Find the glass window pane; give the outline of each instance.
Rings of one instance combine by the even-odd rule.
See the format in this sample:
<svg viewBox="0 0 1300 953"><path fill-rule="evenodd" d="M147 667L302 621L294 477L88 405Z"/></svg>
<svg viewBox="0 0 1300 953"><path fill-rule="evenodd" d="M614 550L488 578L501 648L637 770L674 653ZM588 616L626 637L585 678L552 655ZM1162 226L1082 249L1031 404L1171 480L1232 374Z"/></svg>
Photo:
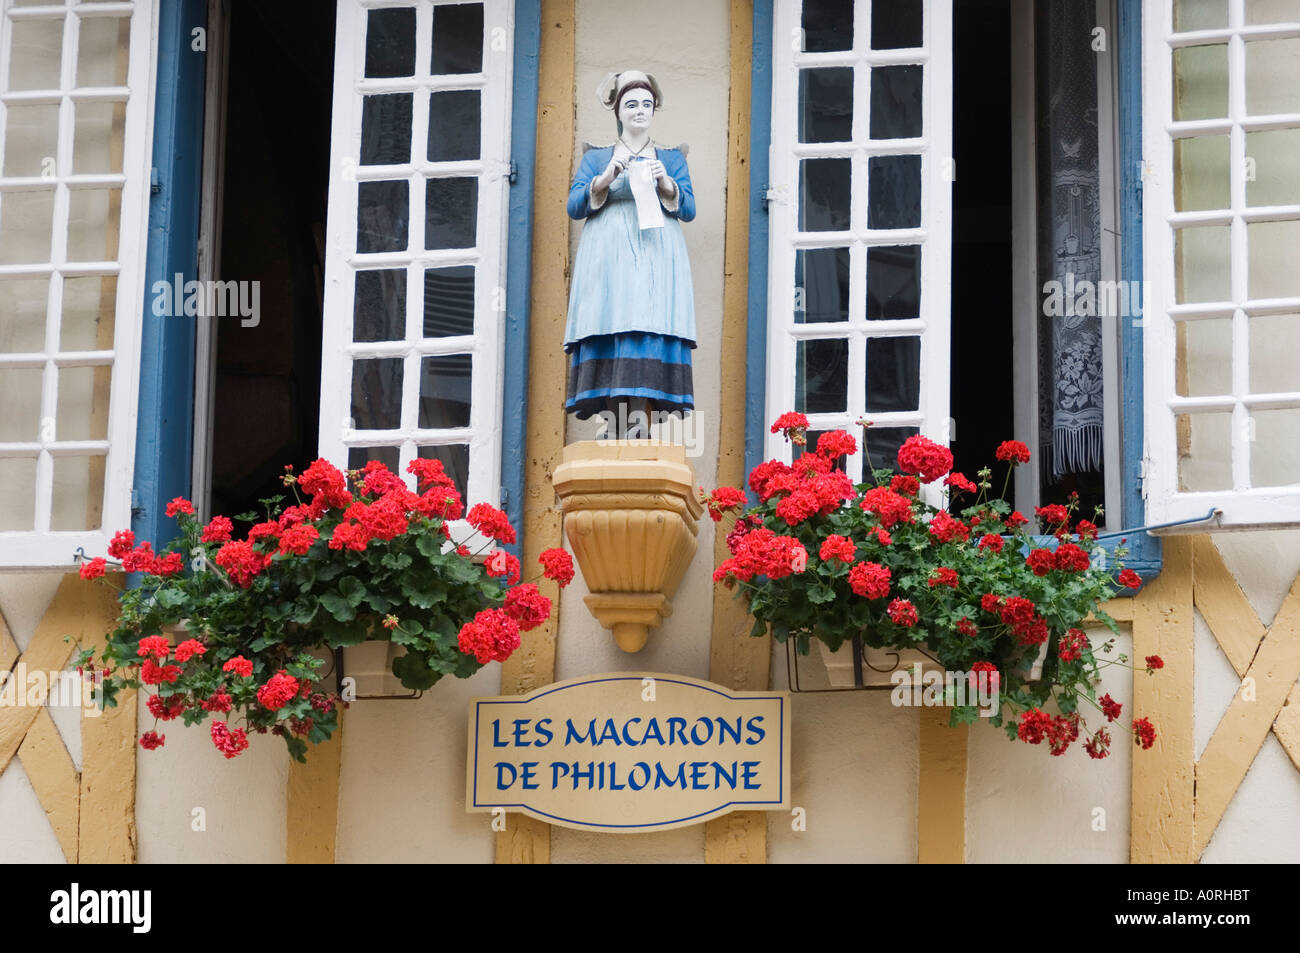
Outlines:
<svg viewBox="0 0 1300 953"><path fill-rule="evenodd" d="M1230 229L1226 226L1209 226L1176 229L1174 234L1175 273L1178 303L1231 300Z"/></svg>
<svg viewBox="0 0 1300 953"><path fill-rule="evenodd" d="M1246 43L1246 107L1249 115L1258 115L1300 112L1300 53L1300 38L1274 39Z"/></svg>
<svg viewBox="0 0 1300 953"><path fill-rule="evenodd" d="M868 229L917 228L921 223L921 157L917 155L873 156L868 161Z"/></svg>
<svg viewBox="0 0 1300 953"><path fill-rule="evenodd" d="M1232 489L1231 446L1231 413L1180 414L1176 416L1176 429L1179 455L1178 478L1179 492L1196 492Z"/></svg>
<svg viewBox="0 0 1300 953"><path fill-rule="evenodd" d="M1300 177L1295 174L1295 160L1300 154L1300 129L1281 129L1246 133L1247 174L1246 178L1247 204L1253 206L1300 204Z"/></svg>
<svg viewBox="0 0 1300 953"><path fill-rule="evenodd" d="M868 320L919 318L921 246L916 245L870 247L867 251L867 316Z"/></svg>
<svg viewBox="0 0 1300 953"><path fill-rule="evenodd" d="M482 66L484 31L484 13L482 3L439 5L434 8L431 71L432 75L471 73L481 72Z"/></svg>
<svg viewBox="0 0 1300 953"><path fill-rule="evenodd" d="M1229 136L1223 135L1174 140L1175 206L1177 211L1225 209L1230 207Z"/></svg>
<svg viewBox="0 0 1300 953"><path fill-rule="evenodd" d="M0 264L23 264L49 262L51 246L54 190L47 190L0 193L0 245Z"/></svg>
<svg viewBox="0 0 1300 953"><path fill-rule="evenodd" d="M1300 392L1300 363L1295 357L1300 351L1300 314L1262 315L1249 318L1250 356L1250 390L1254 393Z"/></svg>
<svg viewBox="0 0 1300 953"><path fill-rule="evenodd" d="M1252 486L1284 486L1300 483L1300 442L1294 438L1300 419L1300 409L1255 410L1250 419L1250 480Z"/></svg>
<svg viewBox="0 0 1300 953"><path fill-rule="evenodd" d="M803 52L825 52L851 49L853 36L853 0L803 0L801 21L803 40Z"/></svg>
<svg viewBox="0 0 1300 953"><path fill-rule="evenodd" d="M122 172L126 104L122 102L80 102L75 104L74 127L73 172L77 174L118 173Z"/></svg>
<svg viewBox="0 0 1300 953"><path fill-rule="evenodd" d="M919 336L872 338L867 341L866 406L868 413L918 410L919 406L919 386L921 342Z"/></svg>
<svg viewBox="0 0 1300 953"><path fill-rule="evenodd" d="M111 261L117 259L120 218L121 189L74 189L69 192L69 213L66 256L69 261Z"/></svg>
<svg viewBox="0 0 1300 953"><path fill-rule="evenodd" d="M1258 299L1300 296L1300 271L1297 267L1297 252L1300 248L1300 221L1287 221L1251 223L1247 226L1247 242L1249 251L1248 280L1248 294L1251 299Z"/></svg>
<svg viewBox="0 0 1300 953"><path fill-rule="evenodd" d="M406 312L406 269L358 271L355 278L353 340L359 342L405 340Z"/></svg>
<svg viewBox="0 0 1300 953"><path fill-rule="evenodd" d="M1174 0L1173 25L1175 32L1188 32L1198 30L1227 28L1228 24L1228 0Z"/></svg>
<svg viewBox="0 0 1300 953"><path fill-rule="evenodd" d="M864 447L864 479L869 480L871 469L884 469L897 470L897 455L900 448L907 438L919 434L919 427L879 427L873 426L866 429L862 443Z"/></svg>
<svg viewBox="0 0 1300 953"><path fill-rule="evenodd" d="M51 531L85 531L99 528L102 518L105 466L106 459L102 456L55 456L53 460L53 492L51 516Z"/></svg>
<svg viewBox="0 0 1300 953"><path fill-rule="evenodd" d="M362 470L370 460L377 460L385 465L390 471L404 477L411 485L411 477L403 472L400 466L400 448L395 446L385 446L381 447L350 447L348 453L348 470Z"/></svg>
<svg viewBox="0 0 1300 953"><path fill-rule="evenodd" d="M81 87L125 86L127 77L130 28L130 18L81 17L79 27L76 84Z"/></svg>
<svg viewBox="0 0 1300 953"><path fill-rule="evenodd" d="M472 370L472 355L467 354L429 356L422 359L418 426L422 429L438 429L470 426Z"/></svg>
<svg viewBox="0 0 1300 953"><path fill-rule="evenodd" d="M853 68L848 68L802 69L799 74L799 141L808 143L819 142L849 142L852 138L853 102Z"/></svg>
<svg viewBox="0 0 1300 953"><path fill-rule="evenodd" d="M0 406L5 410L0 416L0 442L21 442L36 441L40 435L41 393L43 371L38 368L10 368L0 367Z"/></svg>
<svg viewBox="0 0 1300 953"><path fill-rule="evenodd" d="M432 338L473 334L475 311L475 269L472 265L426 269L424 275L424 309L423 332L425 338Z"/></svg>
<svg viewBox="0 0 1300 953"><path fill-rule="evenodd" d="M1204 319L1176 322L1176 339L1175 385L1178 396L1207 396L1228 395L1232 393L1232 319Z"/></svg>
<svg viewBox="0 0 1300 953"><path fill-rule="evenodd" d="M31 105L11 104L6 107L4 150L2 167L4 176L36 176L56 171L54 165L57 144L59 107L55 105Z"/></svg>
<svg viewBox="0 0 1300 953"><path fill-rule="evenodd" d="M409 216L408 181L363 182L358 184L357 253L369 253L406 250L408 240Z"/></svg>
<svg viewBox="0 0 1300 953"><path fill-rule="evenodd" d="M463 501L468 499L469 449L467 445L454 444L452 445L422 446L418 448L418 456L425 459L436 459L442 462L444 471L454 482Z"/></svg>
<svg viewBox="0 0 1300 953"><path fill-rule="evenodd" d="M834 231L847 230L850 226L851 192L851 160L847 158L807 159L800 162L799 228L803 231Z"/></svg>
<svg viewBox="0 0 1300 953"><path fill-rule="evenodd" d="M87 440L107 440L107 410L111 373L111 367L64 367L59 369L55 435L58 441Z"/></svg>
<svg viewBox="0 0 1300 953"><path fill-rule="evenodd" d="M1261 24L1296 22L1300 21L1300 0L1250 0L1245 5L1245 22L1250 25Z"/></svg>
<svg viewBox="0 0 1300 953"><path fill-rule="evenodd" d="M430 114L427 149L428 161L449 161L478 159L480 155L481 95L480 90L454 90L433 93L430 98Z"/></svg>
<svg viewBox="0 0 1300 953"><path fill-rule="evenodd" d="M1228 62L1227 45L1214 45L1189 47L1173 50L1174 91L1173 102L1174 119L1187 120L1227 117L1228 104Z"/></svg>
<svg viewBox="0 0 1300 953"><path fill-rule="evenodd" d="M478 180L474 177L434 178L426 180L426 228L425 249L464 248L473 247L476 243Z"/></svg>
<svg viewBox="0 0 1300 953"><path fill-rule="evenodd" d="M923 0L888 0L888 2L873 2L871 18L871 48L877 50L921 47L923 43Z"/></svg>
<svg viewBox="0 0 1300 953"><path fill-rule="evenodd" d="M797 341L796 350L796 375L795 410L804 413L824 413L845 412L847 408L847 383L848 341L843 339Z"/></svg>
<svg viewBox="0 0 1300 953"><path fill-rule="evenodd" d="M87 276L83 277L65 277L63 281L63 302L60 328L61 336L60 349L64 351L80 351L107 350L112 348L115 324L117 279L113 276Z"/></svg>
<svg viewBox="0 0 1300 953"><path fill-rule="evenodd" d="M397 164L409 163L411 158L411 134L413 93L401 93L368 96L364 97L363 105L360 161L362 165Z"/></svg>
<svg viewBox="0 0 1300 953"><path fill-rule="evenodd" d="M5 493L0 496L0 531L30 531L34 529L35 509L36 458L14 458L0 457L0 486L5 487Z"/></svg>
<svg viewBox="0 0 1300 953"><path fill-rule="evenodd" d="M413 76L415 67L415 32L416 14L414 8L390 8L370 10L367 17L365 76L374 78Z"/></svg>
<svg viewBox="0 0 1300 953"><path fill-rule="evenodd" d="M44 351L49 278L0 280L0 352L11 353L25 353Z"/></svg>
<svg viewBox="0 0 1300 953"><path fill-rule="evenodd" d="M64 18L60 17L10 21L7 25L10 31L11 57L7 90L60 89L62 42Z"/></svg>
<svg viewBox="0 0 1300 953"><path fill-rule="evenodd" d="M351 413L355 430L378 430L399 429L401 421L401 401L403 374L403 361L400 357L358 360L353 361Z"/></svg>
<svg viewBox="0 0 1300 953"><path fill-rule="evenodd" d="M850 255L849 248L797 249L795 259L795 283L794 322L799 323L848 321L849 315Z"/></svg>
<svg viewBox="0 0 1300 953"><path fill-rule="evenodd" d="M913 138L922 136L922 101L923 67L916 65L873 67L871 75L870 134L871 139Z"/></svg>

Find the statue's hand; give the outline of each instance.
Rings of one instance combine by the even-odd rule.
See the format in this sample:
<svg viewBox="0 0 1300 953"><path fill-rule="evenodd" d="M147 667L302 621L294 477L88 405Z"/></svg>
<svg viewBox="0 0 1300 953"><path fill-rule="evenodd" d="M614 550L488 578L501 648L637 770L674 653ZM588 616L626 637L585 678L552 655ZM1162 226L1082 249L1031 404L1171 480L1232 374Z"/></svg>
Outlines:
<svg viewBox="0 0 1300 953"><path fill-rule="evenodd" d="M662 162L655 158L648 163L651 175L657 186L662 190L669 191L672 185L672 179L668 174Z"/></svg>
<svg viewBox="0 0 1300 953"><path fill-rule="evenodd" d="M611 158L606 168L597 179L595 184L598 189L602 191L607 190L613 183L619 174L624 171L625 163L617 158Z"/></svg>

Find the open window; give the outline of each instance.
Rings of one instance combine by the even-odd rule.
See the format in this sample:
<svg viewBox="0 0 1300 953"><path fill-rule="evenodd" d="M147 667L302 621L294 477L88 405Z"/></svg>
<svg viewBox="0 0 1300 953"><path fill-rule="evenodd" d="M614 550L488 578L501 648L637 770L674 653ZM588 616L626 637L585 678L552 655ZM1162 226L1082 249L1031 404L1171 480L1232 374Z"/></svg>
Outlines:
<svg viewBox="0 0 1300 953"><path fill-rule="evenodd" d="M1014 501L1022 511L1078 493L1086 516L1102 506L1112 530L1120 527L1122 493L1119 334L1129 301L1118 278L1120 243L1113 29L1108 0L1085 4L992 0L855 3L807 0L774 6L766 417L792 408L808 414L814 432L871 420L864 442L872 466L889 466L902 440L916 431L952 445L957 467L973 477L1001 440L1017 437L1035 449L1036 465L1018 470ZM870 469L862 455L846 465L855 481ZM767 455L790 453L780 437L767 436Z"/></svg>
<svg viewBox="0 0 1300 953"><path fill-rule="evenodd" d="M103 553L112 530L130 523L149 179L150 94L155 73L152 58L153 3L76 4L59 2L35 6L6 5L0 19L0 298L0 534L0 568L72 568L74 552Z"/></svg>
<svg viewBox="0 0 1300 953"><path fill-rule="evenodd" d="M503 322L514 28L511 0L473 2L337 0L312 19L310 40L304 37L297 5L238 0L225 7L226 63L209 98L208 137L224 143L211 158L205 200L207 272L223 282L260 282L260 317L214 316L207 359L199 361L196 487L211 473L212 510L237 513L278 492L284 463L306 464L319 455L350 469L376 458L400 474L416 456L440 459L467 500L499 503L501 472ZM297 104L288 116L262 106L267 98ZM213 420L209 450L202 448L207 418Z"/></svg>

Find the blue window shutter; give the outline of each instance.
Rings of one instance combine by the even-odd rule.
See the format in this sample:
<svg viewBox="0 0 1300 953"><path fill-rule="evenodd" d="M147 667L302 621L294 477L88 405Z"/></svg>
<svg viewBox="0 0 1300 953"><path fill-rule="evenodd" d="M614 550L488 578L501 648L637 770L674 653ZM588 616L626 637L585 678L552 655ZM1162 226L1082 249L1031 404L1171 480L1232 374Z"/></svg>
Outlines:
<svg viewBox="0 0 1300 953"><path fill-rule="evenodd" d="M200 0L181 0L160 4L153 149L154 180L150 199L135 461L132 526L138 541L151 541L157 549L174 537L175 524L164 515L165 506L173 497L190 495L194 384L195 321L191 318L153 314L154 283L192 280L196 277L204 114L204 79L207 53L192 50L192 30L206 27L206 4Z"/></svg>
<svg viewBox="0 0 1300 953"><path fill-rule="evenodd" d="M541 0L518 0L515 9L515 19L511 131L512 178L509 199L506 255L506 298L501 453L502 505L517 533L517 543L506 548L522 558L523 536L523 491L527 420L528 368L530 334L531 254L541 20Z"/></svg>
<svg viewBox="0 0 1300 953"><path fill-rule="evenodd" d="M750 138L750 220L748 262L748 285L745 423L745 467L747 473L764 460L765 406L769 236L765 196L769 180L772 98L772 70L773 0L754 0L753 9Z"/></svg>

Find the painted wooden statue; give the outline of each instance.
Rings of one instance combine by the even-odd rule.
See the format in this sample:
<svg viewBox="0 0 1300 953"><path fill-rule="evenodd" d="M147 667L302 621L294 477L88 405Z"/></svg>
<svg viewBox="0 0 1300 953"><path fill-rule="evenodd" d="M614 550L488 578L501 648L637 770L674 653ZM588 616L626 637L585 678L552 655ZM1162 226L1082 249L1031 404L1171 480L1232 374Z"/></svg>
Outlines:
<svg viewBox="0 0 1300 953"><path fill-rule="evenodd" d="M695 218L695 202L686 160L687 147L661 148L650 137L650 126L663 98L656 79L647 73L632 70L607 76L596 92L605 107L615 111L619 138L612 146L587 148L574 178L567 205L571 218L586 219L573 268L564 347L570 357L566 409L583 420L597 413L617 424L617 436L649 436L648 421L661 414L686 413L693 409L691 352L696 346L693 288L686 246L680 223Z"/></svg>

